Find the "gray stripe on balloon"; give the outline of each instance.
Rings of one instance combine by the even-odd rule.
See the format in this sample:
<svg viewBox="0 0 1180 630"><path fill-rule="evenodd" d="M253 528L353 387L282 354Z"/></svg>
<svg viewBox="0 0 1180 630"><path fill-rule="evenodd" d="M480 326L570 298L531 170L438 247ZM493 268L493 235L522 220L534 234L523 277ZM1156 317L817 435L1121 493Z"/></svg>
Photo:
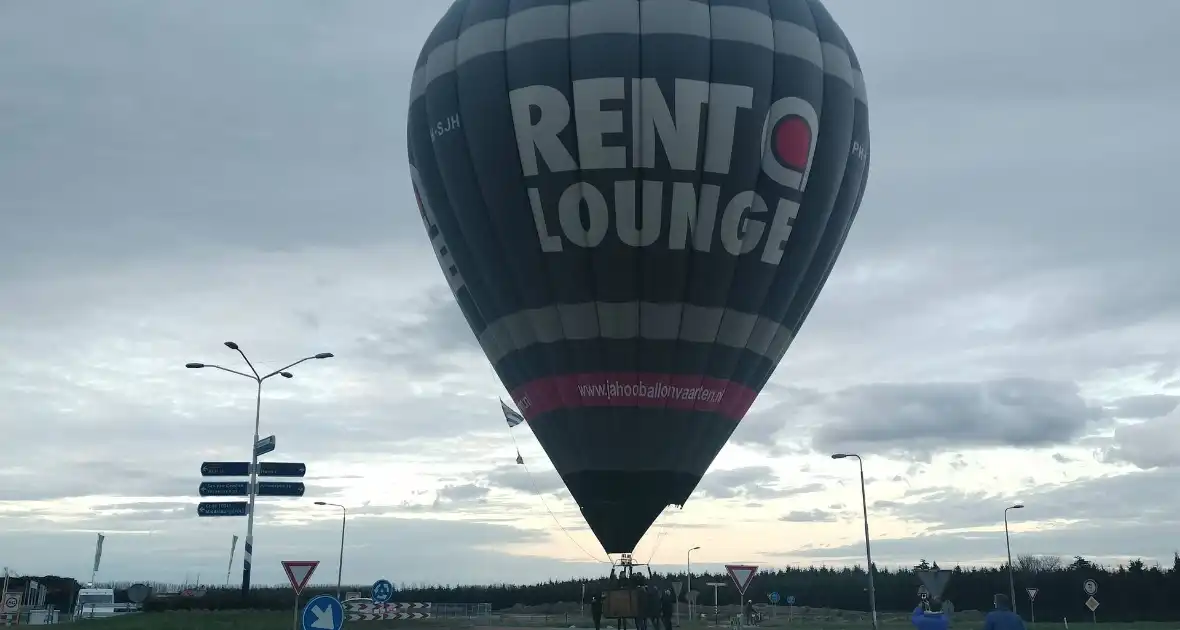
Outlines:
<svg viewBox="0 0 1180 630"><path fill-rule="evenodd" d="M750 44L805 61L853 87L855 99L867 104L867 94L862 71L853 66L848 52L836 44L822 41L816 33L797 23L773 19L768 15L748 8L732 6L710 6L698 0L640 0L640 19L636 19L635 0L581 0L573 4L532 7L503 18L497 18L470 25L455 39L440 43L426 57L425 63L414 70L410 94L411 102L423 96L432 81L453 72L465 63L483 55L505 52L514 48L542 41L563 40L602 35L680 35Z"/></svg>
<svg viewBox="0 0 1180 630"><path fill-rule="evenodd" d="M637 301L620 303L594 302L550 306L519 311L492 322L478 337L479 343L491 361L495 363L514 352L539 344L596 339L628 340L677 341L715 344L749 351L777 363L782 358L794 337L793 331L769 318L728 308L699 306L685 303L654 303Z"/></svg>

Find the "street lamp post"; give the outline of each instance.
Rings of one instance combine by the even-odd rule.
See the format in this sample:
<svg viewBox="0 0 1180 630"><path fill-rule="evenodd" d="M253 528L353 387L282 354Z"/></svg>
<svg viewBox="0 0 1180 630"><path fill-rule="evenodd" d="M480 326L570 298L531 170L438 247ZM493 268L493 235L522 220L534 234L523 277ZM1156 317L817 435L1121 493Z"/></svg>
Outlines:
<svg viewBox="0 0 1180 630"><path fill-rule="evenodd" d="M1022 503L1017 503L1004 509L1004 519L1005 537L1007 550L1008 568L1010 587L1010 603L1014 612L1017 606L1015 597L1014 576L1012 562L1010 540L1008 524L1008 510L1019 509L1025 508Z"/></svg>
<svg viewBox="0 0 1180 630"><path fill-rule="evenodd" d="M695 546L695 547L688 549L686 556L687 580L685 595L688 609L688 619L693 620L693 604L689 597L689 593L691 590L691 555L692 551L699 550L701 546Z"/></svg>
<svg viewBox="0 0 1180 630"><path fill-rule="evenodd" d="M320 501L316 501L314 505L323 506L331 506L340 508L342 511L342 517L340 546L338 566L337 599L340 600L341 596L341 586L343 559L345 540L345 532L347 516L347 510L345 506L338 504Z"/></svg>
<svg viewBox="0 0 1180 630"><path fill-rule="evenodd" d="M873 573L874 572L871 554L871 547L867 506L866 488L863 464L863 460L858 454L850 453L840 453L831 455L832 459L838 459L854 458L858 461L863 512L868 582L868 586L873 629L877 630L878 626L877 611Z"/></svg>
<svg viewBox="0 0 1180 630"><path fill-rule="evenodd" d="M253 544L253 529L256 494L258 459L257 444L259 440L259 433L261 398L263 382L275 376L281 376L285 378L293 378L293 374L287 370L308 360L333 358L334 354L326 352L303 358L284 367L264 375L260 375L246 355L234 341L225 341L224 346L239 353L250 369L250 374L221 366L196 362L187 363L185 367L191 369L211 368L248 378L256 382L257 386L254 431L251 447L251 462L248 492L249 504L246 539L244 546L244 555L242 593L243 599L249 596Z"/></svg>

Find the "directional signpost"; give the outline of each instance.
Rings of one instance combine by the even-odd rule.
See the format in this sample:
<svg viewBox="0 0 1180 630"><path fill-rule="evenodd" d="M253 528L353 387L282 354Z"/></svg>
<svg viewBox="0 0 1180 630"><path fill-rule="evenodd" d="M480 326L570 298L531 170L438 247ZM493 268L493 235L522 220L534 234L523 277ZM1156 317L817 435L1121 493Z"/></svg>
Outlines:
<svg viewBox="0 0 1180 630"><path fill-rule="evenodd" d="M304 609L301 618L302 626L296 625L294 630L340 630L344 621L344 614L342 605L336 598L330 595L319 595L309 601Z"/></svg>
<svg viewBox="0 0 1180 630"><path fill-rule="evenodd" d="M780 594L776 591L768 594L768 600L772 605L771 610L772 614L772 618L776 617L777 605L780 600Z"/></svg>
<svg viewBox="0 0 1180 630"><path fill-rule="evenodd" d="M718 589L727 586L727 584L723 582L710 582L705 584L714 588L714 624L715 626L719 624L719 616Z"/></svg>
<svg viewBox="0 0 1180 630"><path fill-rule="evenodd" d="M276 436L272 435L267 437L259 439L255 444L254 453L256 457L269 453L275 450L276 446Z"/></svg>
<svg viewBox="0 0 1180 630"><path fill-rule="evenodd" d="M199 493L201 497L214 496L246 496L249 492L249 486L248 482L238 482L202 482L199 486Z"/></svg>
<svg viewBox="0 0 1180 630"><path fill-rule="evenodd" d="M300 478L305 476L306 472L306 463L276 462L259 462L258 467L258 475L269 477L295 477Z"/></svg>
<svg viewBox="0 0 1180 630"><path fill-rule="evenodd" d="M796 603L796 599L794 595L788 595L786 598L786 602L789 607L789 618L793 621L794 608Z"/></svg>
<svg viewBox="0 0 1180 630"><path fill-rule="evenodd" d="M303 497L305 491L305 484L301 482L258 482L257 487L257 496Z"/></svg>
<svg viewBox="0 0 1180 630"><path fill-rule="evenodd" d="M374 603L383 604L391 600L393 593L393 585L388 579L379 579L373 584L371 598Z"/></svg>
<svg viewBox="0 0 1180 630"><path fill-rule="evenodd" d="M249 512L249 503L244 501L224 502L202 502L198 504L198 516L203 517L213 517L246 516Z"/></svg>
<svg viewBox="0 0 1180 630"><path fill-rule="evenodd" d="M250 470L250 462L204 462L201 466L201 472L202 476L213 477L244 477L249 476Z"/></svg>
<svg viewBox="0 0 1180 630"><path fill-rule="evenodd" d="M320 561L281 561L282 566L295 593L295 599L293 616L294 620L293 626L294 630L299 630L299 595L306 586ZM306 619L311 602L304 611L304 618Z"/></svg>
<svg viewBox="0 0 1180 630"><path fill-rule="evenodd" d="M1030 621L1035 624L1035 598L1039 591L1039 589L1035 587L1029 587L1025 589L1030 602Z"/></svg>

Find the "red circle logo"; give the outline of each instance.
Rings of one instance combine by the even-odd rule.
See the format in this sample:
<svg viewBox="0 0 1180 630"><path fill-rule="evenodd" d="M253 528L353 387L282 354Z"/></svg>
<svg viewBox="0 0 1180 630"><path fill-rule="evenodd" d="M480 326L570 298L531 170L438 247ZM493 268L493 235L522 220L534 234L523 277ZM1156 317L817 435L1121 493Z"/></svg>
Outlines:
<svg viewBox="0 0 1180 630"><path fill-rule="evenodd" d="M781 119L775 126L772 136L772 150L778 162L788 168L801 172L806 171L812 140L812 131L806 120L799 116L790 115Z"/></svg>

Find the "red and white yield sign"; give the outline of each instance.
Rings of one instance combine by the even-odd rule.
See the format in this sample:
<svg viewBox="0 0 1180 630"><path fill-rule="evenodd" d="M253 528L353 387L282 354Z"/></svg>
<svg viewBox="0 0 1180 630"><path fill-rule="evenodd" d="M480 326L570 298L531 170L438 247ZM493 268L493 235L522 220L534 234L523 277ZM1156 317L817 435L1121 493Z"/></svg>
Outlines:
<svg viewBox="0 0 1180 630"><path fill-rule="evenodd" d="M288 578L296 594L300 593L306 586L311 576L317 567L320 561L282 561L281 563Z"/></svg>
<svg viewBox="0 0 1180 630"><path fill-rule="evenodd" d="M727 572L743 596L758 568L756 565L726 565Z"/></svg>

